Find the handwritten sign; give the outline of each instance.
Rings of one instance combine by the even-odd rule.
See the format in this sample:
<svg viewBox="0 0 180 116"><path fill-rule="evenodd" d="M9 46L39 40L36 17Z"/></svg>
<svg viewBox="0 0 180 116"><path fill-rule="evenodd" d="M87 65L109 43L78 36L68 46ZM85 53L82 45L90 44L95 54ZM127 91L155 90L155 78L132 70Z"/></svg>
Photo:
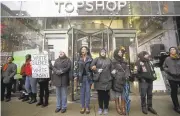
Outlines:
<svg viewBox="0 0 180 116"><path fill-rule="evenodd" d="M49 78L49 65L48 58L48 54L42 54L38 55L32 55L32 77L35 78Z"/></svg>

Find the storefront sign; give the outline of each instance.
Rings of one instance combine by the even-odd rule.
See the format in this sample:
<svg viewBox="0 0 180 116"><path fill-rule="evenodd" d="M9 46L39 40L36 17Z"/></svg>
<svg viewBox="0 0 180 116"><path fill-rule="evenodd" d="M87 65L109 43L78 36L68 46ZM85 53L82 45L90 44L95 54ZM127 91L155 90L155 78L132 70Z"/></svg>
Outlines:
<svg viewBox="0 0 180 116"><path fill-rule="evenodd" d="M65 11L67 13L72 13L76 11L84 11L88 13L89 12L96 11L97 13L100 9L101 11L105 11L108 10L106 11L112 12L116 10L119 11L121 11L122 8L126 6L126 1L86 1L72 2L56 1L55 3L59 5L59 13L61 13Z"/></svg>
<svg viewBox="0 0 180 116"><path fill-rule="evenodd" d="M39 55L32 55L32 63L31 61L32 65L32 77L35 78L49 78L49 65L48 58L48 54L41 54Z"/></svg>

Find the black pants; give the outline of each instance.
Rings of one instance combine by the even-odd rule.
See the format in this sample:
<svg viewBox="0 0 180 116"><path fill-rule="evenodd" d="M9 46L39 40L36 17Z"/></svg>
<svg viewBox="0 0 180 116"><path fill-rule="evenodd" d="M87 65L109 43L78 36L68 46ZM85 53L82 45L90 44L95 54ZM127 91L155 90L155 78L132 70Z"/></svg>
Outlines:
<svg viewBox="0 0 180 116"><path fill-rule="evenodd" d="M8 84L3 83L3 81L1 81L1 100L4 100L5 94L5 90L7 90L6 99L11 99L12 83L8 83Z"/></svg>
<svg viewBox="0 0 180 116"><path fill-rule="evenodd" d="M153 85L153 81L147 81L143 80L139 82L139 87L141 99L141 106L144 107L148 107L146 106L151 107L152 107L152 95Z"/></svg>
<svg viewBox="0 0 180 116"><path fill-rule="evenodd" d="M110 95L109 94L109 90L107 91L103 90L99 90L97 91L98 93L98 98L99 108L104 109L108 109L109 105ZM104 104L104 108L103 106Z"/></svg>
<svg viewBox="0 0 180 116"><path fill-rule="evenodd" d="M178 93L178 87L180 87L180 81L175 81L169 80L169 82L171 90L171 98L173 102L175 108L180 107L179 104L178 99L178 95L177 97Z"/></svg>
<svg viewBox="0 0 180 116"><path fill-rule="evenodd" d="M40 97L39 95L40 99L44 97L46 98L44 99L48 99L49 95L49 85L48 87L49 83L48 81L42 81L44 82L39 82L40 88Z"/></svg>

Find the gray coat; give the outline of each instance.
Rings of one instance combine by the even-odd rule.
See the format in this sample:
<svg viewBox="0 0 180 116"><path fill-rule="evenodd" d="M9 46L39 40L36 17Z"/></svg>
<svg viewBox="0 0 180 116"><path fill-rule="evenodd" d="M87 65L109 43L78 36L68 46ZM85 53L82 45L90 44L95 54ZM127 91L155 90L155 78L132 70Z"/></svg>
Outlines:
<svg viewBox="0 0 180 116"><path fill-rule="evenodd" d="M69 74L71 66L71 62L69 58L65 58L61 59L59 58L57 59L56 59L53 69L52 84L55 86L60 87L64 86L63 87L69 86Z"/></svg>
<svg viewBox="0 0 180 116"><path fill-rule="evenodd" d="M112 85L111 69L111 60L108 58L103 58L99 57L99 58L94 59L92 63L91 62L91 67L95 65L96 67L96 71L95 69L93 77L95 89L98 90L110 90ZM98 69L102 69L104 70L100 73L99 74Z"/></svg>
<svg viewBox="0 0 180 116"><path fill-rule="evenodd" d="M167 74L167 76L168 80L179 81L180 81L180 59L172 59L171 57L167 57L164 62L163 67L164 69Z"/></svg>
<svg viewBox="0 0 180 116"><path fill-rule="evenodd" d="M12 82L12 80L13 80L15 75L17 72L17 65L13 63L9 63L7 68L4 72L3 70L2 73L3 83L7 84Z"/></svg>

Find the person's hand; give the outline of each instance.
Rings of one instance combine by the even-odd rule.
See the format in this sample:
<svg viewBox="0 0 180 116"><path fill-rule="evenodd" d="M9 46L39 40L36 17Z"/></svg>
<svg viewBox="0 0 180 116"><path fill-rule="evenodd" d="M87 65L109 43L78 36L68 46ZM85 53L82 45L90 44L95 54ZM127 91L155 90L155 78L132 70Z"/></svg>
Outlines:
<svg viewBox="0 0 180 116"><path fill-rule="evenodd" d="M94 66L96 65L92 66L91 70L92 68L92 70L96 70L96 66Z"/></svg>
<svg viewBox="0 0 180 116"><path fill-rule="evenodd" d="M110 73L115 74L116 74L116 70L114 70Z"/></svg>
<svg viewBox="0 0 180 116"><path fill-rule="evenodd" d="M103 70L104 69L98 69L98 71L100 74Z"/></svg>
<svg viewBox="0 0 180 116"><path fill-rule="evenodd" d="M77 78L79 77L74 77L74 80L77 81Z"/></svg>

